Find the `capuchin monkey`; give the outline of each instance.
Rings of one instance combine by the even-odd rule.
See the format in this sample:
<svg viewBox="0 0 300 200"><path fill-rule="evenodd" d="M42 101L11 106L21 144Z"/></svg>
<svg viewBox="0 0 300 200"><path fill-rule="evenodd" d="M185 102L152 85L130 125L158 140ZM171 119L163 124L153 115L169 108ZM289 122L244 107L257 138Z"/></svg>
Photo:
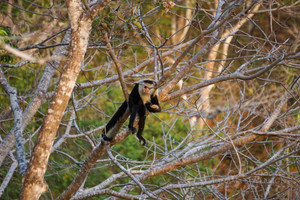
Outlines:
<svg viewBox="0 0 300 200"><path fill-rule="evenodd" d="M143 133L146 117L146 108L150 112L160 112L161 110L158 99L158 95L155 81L147 79L148 80L143 80L137 83L131 92L129 96L129 101L127 105L126 99L123 103L119 108L103 130L102 133L102 138L107 141L111 141L113 139L105 135L113 127L114 127L118 120L123 116L127 109L128 104L129 106L130 118L128 127L130 131L134 134L137 130L133 126L137 113L139 117L138 131L137 134L140 144L142 141L142 145L145 145L146 143L145 139L142 136L142 131Z"/></svg>

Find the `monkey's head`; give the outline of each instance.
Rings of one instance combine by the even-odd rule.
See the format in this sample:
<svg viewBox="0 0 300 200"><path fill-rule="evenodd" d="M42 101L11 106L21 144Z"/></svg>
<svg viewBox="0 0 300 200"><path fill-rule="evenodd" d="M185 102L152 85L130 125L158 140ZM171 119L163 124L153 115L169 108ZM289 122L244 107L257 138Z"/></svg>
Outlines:
<svg viewBox="0 0 300 200"><path fill-rule="evenodd" d="M147 95L151 95L156 91L156 87L157 85L155 81L150 79L145 79L147 80L142 80L137 83L138 85L139 83L139 90L140 94Z"/></svg>

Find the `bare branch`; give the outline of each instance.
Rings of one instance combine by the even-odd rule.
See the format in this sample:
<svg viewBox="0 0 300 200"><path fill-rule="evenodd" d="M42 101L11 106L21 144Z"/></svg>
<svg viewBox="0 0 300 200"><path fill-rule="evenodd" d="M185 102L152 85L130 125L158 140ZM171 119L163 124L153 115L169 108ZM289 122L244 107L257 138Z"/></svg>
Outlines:
<svg viewBox="0 0 300 200"><path fill-rule="evenodd" d="M128 92L124 79L120 64L119 63L113 51L107 36L107 33L104 33L104 40L106 43L108 48L109 54L114 62L116 67L120 82L124 95L125 98L128 103L129 101L129 96Z"/></svg>
<svg viewBox="0 0 300 200"><path fill-rule="evenodd" d="M11 86L10 85L6 79L2 70L2 68L0 68L0 82L5 92L9 95L10 101L11 106L14 113L14 125L13 130L15 138L15 144L17 151L17 158L21 173L23 176L27 168L24 145L24 140L22 134L21 128L22 124L22 110L19 105L16 88L15 88Z"/></svg>
<svg viewBox="0 0 300 200"><path fill-rule="evenodd" d="M140 187L143 192L147 194L148 197L155 199L157 199L157 197L153 196L154 195L149 192L148 191L135 177L119 163L112 154L111 151L110 147L107 145L105 145L106 150L109 156L113 163L114 163L126 174Z"/></svg>
<svg viewBox="0 0 300 200"><path fill-rule="evenodd" d="M4 191L8 185L13 175L16 168L17 168L18 164L17 160L13 159L13 163L11 164L10 168L2 182L1 186L0 187L0 197L2 196Z"/></svg>
<svg viewBox="0 0 300 200"><path fill-rule="evenodd" d="M27 64L28 62L29 64L29 61L25 61L14 65L8 64L0 64L0 68L6 67L11 68L16 68L21 67Z"/></svg>

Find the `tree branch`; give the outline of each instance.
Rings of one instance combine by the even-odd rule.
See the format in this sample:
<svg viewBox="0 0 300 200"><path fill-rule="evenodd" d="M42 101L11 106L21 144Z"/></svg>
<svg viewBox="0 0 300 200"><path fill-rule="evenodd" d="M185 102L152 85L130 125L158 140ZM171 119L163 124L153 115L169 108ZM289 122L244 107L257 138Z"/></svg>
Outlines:
<svg viewBox="0 0 300 200"><path fill-rule="evenodd" d="M147 191L147 189L134 177L136 176L134 176L121 165L112 154L111 151L110 147L107 145L105 145L106 150L110 158L114 164L115 164L126 174L140 187L143 192L147 194L148 197L155 199L156 199L158 198L154 196L154 195Z"/></svg>
<svg viewBox="0 0 300 200"><path fill-rule="evenodd" d="M129 97L128 92L124 79L122 72L121 66L120 65L113 51L110 43L107 36L107 35L108 34L103 32L104 37L104 41L106 42L109 53L110 56L115 64L119 78L120 83L124 94L124 96L127 102L129 102Z"/></svg>
<svg viewBox="0 0 300 200"><path fill-rule="evenodd" d="M15 144L17 152L17 160L19 165L20 171L20 172L23 176L27 168L24 145L24 140L22 134L21 128L22 124L22 110L19 106L17 92L16 88L15 88L11 86L10 85L6 79L2 70L2 68L0 68L0 82L5 92L9 95L10 101L11 106L14 113L14 126L12 130L13 130L15 138Z"/></svg>

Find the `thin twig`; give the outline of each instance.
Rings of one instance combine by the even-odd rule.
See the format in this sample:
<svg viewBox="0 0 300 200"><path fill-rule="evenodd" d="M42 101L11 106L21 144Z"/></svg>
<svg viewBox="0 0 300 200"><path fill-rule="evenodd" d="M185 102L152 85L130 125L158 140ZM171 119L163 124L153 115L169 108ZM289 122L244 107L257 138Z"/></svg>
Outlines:
<svg viewBox="0 0 300 200"><path fill-rule="evenodd" d="M140 187L143 192L147 194L150 198L157 199L158 199L158 198L154 196L154 195L147 191L147 190L139 180L138 182L138 179L122 166L116 159L112 154L111 152L111 148L107 145L105 145L106 150L110 158L114 164L115 164L126 174Z"/></svg>
<svg viewBox="0 0 300 200"><path fill-rule="evenodd" d="M128 103L129 100L129 96L128 91L126 87L125 80L124 82L124 77L122 72L121 67L118 60L117 59L113 51L107 36L107 33L102 34L104 35L104 41L106 42L108 49L110 57L111 57L115 64L118 74L120 82L125 98Z"/></svg>
<svg viewBox="0 0 300 200"><path fill-rule="evenodd" d="M5 64L0 64L0 69L1 67L14 68L18 68L23 66L28 63L29 63L29 61L25 61L17 64L11 65L13 64L9 64L3 63Z"/></svg>

